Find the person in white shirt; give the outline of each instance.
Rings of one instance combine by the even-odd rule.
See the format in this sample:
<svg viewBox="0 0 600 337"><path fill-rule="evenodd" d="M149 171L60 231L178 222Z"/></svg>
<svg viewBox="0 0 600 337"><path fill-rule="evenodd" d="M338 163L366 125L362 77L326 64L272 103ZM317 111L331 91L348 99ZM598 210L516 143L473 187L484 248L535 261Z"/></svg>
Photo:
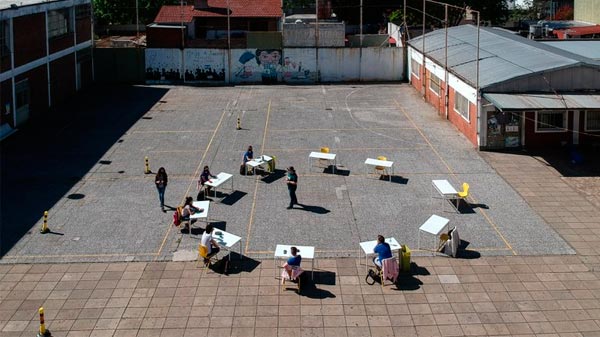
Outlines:
<svg viewBox="0 0 600 337"><path fill-rule="evenodd" d="M206 228L202 236L201 241L201 245L207 247L207 257L213 256L213 255L217 254L220 250L220 249L217 243L213 238L212 235L213 229L213 225L211 224L207 224Z"/></svg>

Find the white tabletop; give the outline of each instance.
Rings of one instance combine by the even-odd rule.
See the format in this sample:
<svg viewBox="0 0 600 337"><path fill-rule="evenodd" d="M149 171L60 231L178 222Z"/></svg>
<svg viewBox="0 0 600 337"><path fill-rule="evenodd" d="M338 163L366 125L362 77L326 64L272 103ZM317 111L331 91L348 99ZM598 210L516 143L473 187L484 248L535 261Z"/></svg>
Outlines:
<svg viewBox="0 0 600 337"><path fill-rule="evenodd" d="M363 251L366 255L373 254L374 254L374 249L377 244L377 240L371 240L373 241L368 241L359 243L359 244ZM398 243L396 239L392 237L389 237L384 240L390 245L391 252L392 251L393 251L401 249L401 245Z"/></svg>
<svg viewBox="0 0 600 337"><path fill-rule="evenodd" d="M431 234L436 235L440 234L442 230L446 227L450 220L436 215L432 215L419 229L420 230Z"/></svg>
<svg viewBox="0 0 600 337"><path fill-rule="evenodd" d="M366 165L379 166L390 168L392 167L393 163L392 161L385 161L371 158L367 158L365 162Z"/></svg>
<svg viewBox="0 0 600 337"><path fill-rule="evenodd" d="M222 172L217 175L217 178L209 179L205 184L212 187L218 187L233 177L233 176L234 175Z"/></svg>
<svg viewBox="0 0 600 337"><path fill-rule="evenodd" d="M222 230L216 229L216 227L213 231L212 235L214 240L221 246L225 247L230 248L241 240L241 237L235 235Z"/></svg>
<svg viewBox="0 0 600 337"><path fill-rule="evenodd" d="M285 245L277 244L274 256L277 257L290 257L291 255L291 247L295 245ZM298 254L299 255L303 258L312 259L314 258L314 254L315 248L311 246L296 246L298 245L294 246L299 249Z"/></svg>
<svg viewBox="0 0 600 337"><path fill-rule="evenodd" d="M208 216L210 201L196 201L192 203L193 206L200 209L205 209L201 212L197 212L191 215L189 219L196 219L207 218Z"/></svg>
<svg viewBox="0 0 600 337"><path fill-rule="evenodd" d="M250 161L246 162L246 164L252 166L252 167L256 167L264 164L271 161L273 158L269 156L265 155L263 155L258 157L257 157Z"/></svg>
<svg viewBox="0 0 600 337"><path fill-rule="evenodd" d="M439 193L443 195L454 195L458 193L454 187L446 180L432 180L432 183Z"/></svg>
<svg viewBox="0 0 600 337"><path fill-rule="evenodd" d="M336 154L331 153L315 152L311 152L309 156L311 158L315 158L329 160L335 160L336 156Z"/></svg>

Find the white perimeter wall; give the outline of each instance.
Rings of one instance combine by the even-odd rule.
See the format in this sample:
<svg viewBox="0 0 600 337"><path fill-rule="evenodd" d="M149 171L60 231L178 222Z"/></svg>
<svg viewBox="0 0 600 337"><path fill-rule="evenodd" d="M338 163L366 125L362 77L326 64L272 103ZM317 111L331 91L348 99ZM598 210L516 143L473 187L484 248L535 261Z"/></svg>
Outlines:
<svg viewBox="0 0 600 337"><path fill-rule="evenodd" d="M186 49L183 53L177 49L159 49L147 48L146 53L146 78L148 83L164 83L176 81L186 73L186 82L260 83L267 76L274 79L276 73L277 82L294 83L333 82L356 81L400 81L404 79L403 58L403 48L329 48L292 48L288 48L278 51L282 55L279 63L265 65L258 62L256 56L256 49L231 49L231 75L229 71L228 51L219 49ZM319 69L320 79L316 76Z"/></svg>

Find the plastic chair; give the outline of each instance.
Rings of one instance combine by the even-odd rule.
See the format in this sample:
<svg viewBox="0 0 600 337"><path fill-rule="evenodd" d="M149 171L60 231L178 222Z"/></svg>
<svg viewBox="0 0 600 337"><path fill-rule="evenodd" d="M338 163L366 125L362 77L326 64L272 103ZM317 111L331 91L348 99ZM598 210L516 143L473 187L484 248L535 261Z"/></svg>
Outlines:
<svg viewBox="0 0 600 337"><path fill-rule="evenodd" d="M198 263L203 262L205 268L209 268L211 264L214 260L215 264L218 260L217 255L219 254L210 255L209 257L208 252L208 248L201 244L198 247Z"/></svg>
<svg viewBox="0 0 600 337"><path fill-rule="evenodd" d="M457 210L459 205L460 200L465 200L466 203L466 198L468 197L469 193L469 187L470 187L468 183L464 182L462 185L462 189L464 190L458 192L457 197Z"/></svg>
<svg viewBox="0 0 600 337"><path fill-rule="evenodd" d="M375 169L376 173L380 171L383 176L387 175L386 172L386 168L382 166L375 166ZM376 160L387 161L387 157L383 156L378 156Z"/></svg>
<svg viewBox="0 0 600 337"><path fill-rule="evenodd" d="M386 279L385 275L391 276L391 279L395 285L399 274L399 266L396 259L393 255L392 257L385 259L381 261L382 266L379 270L382 288L385 286L385 282L387 278Z"/></svg>
<svg viewBox="0 0 600 337"><path fill-rule="evenodd" d="M297 282L297 286L299 292L301 288L301 280L300 275L305 271L299 266L291 266L286 263L285 263L282 268L281 279L282 288L285 288L285 284L286 280L292 281L296 280Z"/></svg>
<svg viewBox="0 0 600 337"><path fill-rule="evenodd" d="M320 150L321 153L330 153L330 148L328 147L321 147ZM330 163L327 160L323 159L319 159L319 164L322 165L327 165Z"/></svg>

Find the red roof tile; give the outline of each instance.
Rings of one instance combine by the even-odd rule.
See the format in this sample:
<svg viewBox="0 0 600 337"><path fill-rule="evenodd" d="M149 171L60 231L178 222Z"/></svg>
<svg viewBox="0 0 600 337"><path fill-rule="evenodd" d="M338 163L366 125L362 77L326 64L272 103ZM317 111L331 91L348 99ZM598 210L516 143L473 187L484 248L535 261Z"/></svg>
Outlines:
<svg viewBox="0 0 600 337"><path fill-rule="evenodd" d="M204 9L194 9L193 5L181 6L162 6L154 21L156 23L174 23L187 22L191 22L194 17L227 17L227 0L208 0L208 8ZM273 17L278 18L282 16L281 4L281 0L229 0L230 17Z"/></svg>

